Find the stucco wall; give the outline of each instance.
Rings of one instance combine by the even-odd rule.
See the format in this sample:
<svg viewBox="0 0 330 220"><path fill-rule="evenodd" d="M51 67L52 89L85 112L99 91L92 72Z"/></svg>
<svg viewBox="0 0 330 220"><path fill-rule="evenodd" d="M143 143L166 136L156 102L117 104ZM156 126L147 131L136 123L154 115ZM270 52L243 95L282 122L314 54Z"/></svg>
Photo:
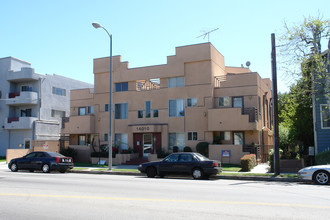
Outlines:
<svg viewBox="0 0 330 220"><path fill-rule="evenodd" d="M222 164L223 163L237 164L240 165L240 159L245 155L249 153L247 153L242 151L242 146L240 145L209 145L209 158L215 160L220 160ZM222 152L223 150L227 151L230 150L231 152L230 157L222 157Z"/></svg>

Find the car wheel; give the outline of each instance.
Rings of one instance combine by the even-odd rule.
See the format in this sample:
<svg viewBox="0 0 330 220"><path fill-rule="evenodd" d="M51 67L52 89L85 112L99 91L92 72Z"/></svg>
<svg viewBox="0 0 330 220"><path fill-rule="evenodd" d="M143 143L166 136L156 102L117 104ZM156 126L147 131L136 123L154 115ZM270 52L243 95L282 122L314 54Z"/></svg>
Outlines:
<svg viewBox="0 0 330 220"><path fill-rule="evenodd" d="M195 179L202 179L203 177L203 171L199 168L194 168L192 171L192 177Z"/></svg>
<svg viewBox="0 0 330 220"><path fill-rule="evenodd" d="M329 173L325 171L320 170L322 171L317 171L314 175L313 179L315 183L319 184L324 185L329 183Z"/></svg>
<svg viewBox="0 0 330 220"><path fill-rule="evenodd" d="M50 169L49 165L48 164L44 164L42 167L43 174L44 173L49 173Z"/></svg>
<svg viewBox="0 0 330 220"><path fill-rule="evenodd" d="M18 168L16 163L12 163L10 167L10 170L13 172L17 172Z"/></svg>
<svg viewBox="0 0 330 220"><path fill-rule="evenodd" d="M154 178L155 177L157 173L156 168L152 167L148 167L146 171L147 177L152 178Z"/></svg>

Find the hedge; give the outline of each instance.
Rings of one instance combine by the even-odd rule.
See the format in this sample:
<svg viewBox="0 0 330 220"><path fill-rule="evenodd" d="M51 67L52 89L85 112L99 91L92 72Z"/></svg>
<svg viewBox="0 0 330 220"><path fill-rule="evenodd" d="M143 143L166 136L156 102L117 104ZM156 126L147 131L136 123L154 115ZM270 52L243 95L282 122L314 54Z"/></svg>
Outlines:
<svg viewBox="0 0 330 220"><path fill-rule="evenodd" d="M257 165L256 160L256 155L254 154L247 154L249 155L244 155L241 159L241 167L243 168L240 170L246 172L251 170Z"/></svg>
<svg viewBox="0 0 330 220"><path fill-rule="evenodd" d="M321 165L330 164L330 151L327 151L320 153L315 156L315 161L317 165Z"/></svg>

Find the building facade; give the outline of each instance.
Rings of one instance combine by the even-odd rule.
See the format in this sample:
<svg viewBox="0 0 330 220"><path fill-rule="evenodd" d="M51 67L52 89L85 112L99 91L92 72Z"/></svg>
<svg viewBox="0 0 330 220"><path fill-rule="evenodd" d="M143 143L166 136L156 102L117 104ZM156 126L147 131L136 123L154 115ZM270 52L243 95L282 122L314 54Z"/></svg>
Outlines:
<svg viewBox="0 0 330 220"><path fill-rule="evenodd" d="M58 141L60 137L62 117L70 116L70 90L80 88L90 88L94 85L57 75L43 75L35 73L30 63L12 57L0 58L0 120L1 124L0 137L0 156L6 156L6 149L32 149L34 141Z"/></svg>
<svg viewBox="0 0 330 220"><path fill-rule="evenodd" d="M313 98L313 112L315 120L314 123L314 137L315 153L318 154L322 152L330 150L330 97L329 93L328 88L330 84L329 80L330 66L330 50L328 49L321 54L325 60L326 65L325 72L322 79L316 79L317 83L314 84L316 92ZM325 80L325 84L323 81L323 84L321 80Z"/></svg>
<svg viewBox="0 0 330 220"><path fill-rule="evenodd" d="M202 44L177 47L175 56L167 56L167 64L137 68L129 68L128 62L122 62L120 56L113 56L113 121L112 128L113 145L119 152L131 149L138 153L140 157L147 157L151 154L155 154L161 151L171 152L175 146L181 151L186 147L190 147L194 152L199 141L211 143L209 157L213 159L220 159L222 150L228 150L239 157L247 153L243 148L249 146L272 144L271 119L271 79L262 79L257 72L252 72L247 68L226 67L223 55L209 43ZM76 90L71 92L71 114L62 131L64 135L70 135L70 145L90 146L106 145L108 140L109 120L109 57L94 59L94 90Z"/></svg>

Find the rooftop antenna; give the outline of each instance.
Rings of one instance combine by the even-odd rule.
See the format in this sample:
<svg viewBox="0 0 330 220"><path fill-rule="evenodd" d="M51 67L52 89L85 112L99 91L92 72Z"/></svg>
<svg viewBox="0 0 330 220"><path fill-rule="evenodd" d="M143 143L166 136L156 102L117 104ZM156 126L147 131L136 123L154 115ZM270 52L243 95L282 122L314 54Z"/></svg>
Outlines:
<svg viewBox="0 0 330 220"><path fill-rule="evenodd" d="M204 40L207 35L208 38L208 43L209 41L210 43L209 38L210 33L215 31L219 29L220 28L215 28L217 29L214 29L203 34L195 38L198 38L203 37Z"/></svg>

